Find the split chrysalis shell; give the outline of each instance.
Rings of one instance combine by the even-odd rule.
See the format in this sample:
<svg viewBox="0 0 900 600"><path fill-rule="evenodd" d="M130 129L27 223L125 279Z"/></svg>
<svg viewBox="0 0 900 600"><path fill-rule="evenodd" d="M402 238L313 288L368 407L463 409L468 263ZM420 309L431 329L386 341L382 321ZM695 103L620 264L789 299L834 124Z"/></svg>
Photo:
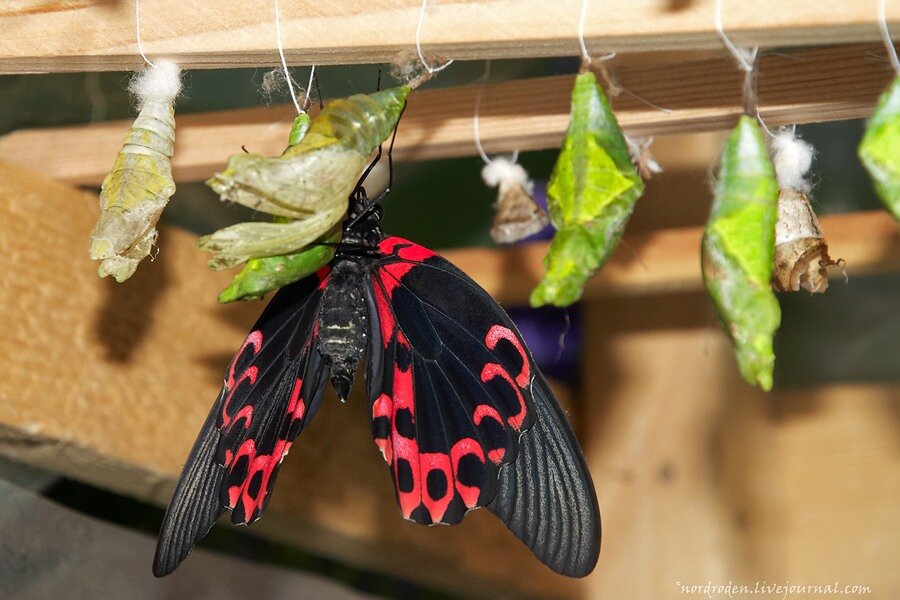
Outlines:
<svg viewBox="0 0 900 600"><path fill-rule="evenodd" d="M102 277L110 275L120 282L129 278L134 272L139 262L149 254L156 239L156 223L175 190L170 161L173 153L175 125L173 103L147 100L128 132L122 148L116 157L113 168L103 181L100 196L101 215L91 234L90 258L102 261L97 273Z"/></svg>
<svg viewBox="0 0 900 600"><path fill-rule="evenodd" d="M545 211L534 201L529 189L519 183L502 181L499 186L498 199L495 205L495 213L490 233L493 240L499 244L510 244L521 240L541 231L549 222L549 218Z"/></svg>
<svg viewBox="0 0 900 600"><path fill-rule="evenodd" d="M231 156L225 171L216 174L206 182L223 199L288 220L274 223L240 223L201 238L200 247L215 254L207 264L213 269L224 269L253 259L282 256L297 253L339 224L347 211L348 199L372 152L393 132L405 106L411 87L404 85L367 95L361 94L329 102L308 126L305 119L298 118L291 133L289 146L278 158L249 153Z"/></svg>
<svg viewBox="0 0 900 600"><path fill-rule="evenodd" d="M776 224L776 242L772 286L777 291L797 291L802 288L812 293L823 293L828 287L827 267L839 264L828 255L828 248L809 198L806 194L798 190L786 188L780 191L778 202L778 220Z"/></svg>

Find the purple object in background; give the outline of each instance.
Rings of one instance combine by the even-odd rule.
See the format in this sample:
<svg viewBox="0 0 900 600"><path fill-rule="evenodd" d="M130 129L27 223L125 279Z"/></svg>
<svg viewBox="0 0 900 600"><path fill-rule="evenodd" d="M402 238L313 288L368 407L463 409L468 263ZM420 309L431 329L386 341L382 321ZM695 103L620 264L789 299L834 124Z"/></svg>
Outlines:
<svg viewBox="0 0 900 600"><path fill-rule="evenodd" d="M538 365L544 374L567 383L576 383L578 378L583 334L580 303L566 308L547 306L538 308L520 307L508 309L508 313L522 334ZM563 333L562 348L560 348L560 339ZM569 318L568 329L566 322L567 314Z"/></svg>
<svg viewBox="0 0 900 600"><path fill-rule="evenodd" d="M546 196L547 180L534 180L533 200L546 211L548 210L547 195ZM526 243L536 241L543 241L552 239L553 235L557 229L550 223L540 231L522 240L517 243Z"/></svg>
<svg viewBox="0 0 900 600"><path fill-rule="evenodd" d="M548 306L538 308L518 307L509 309L508 313L520 330L538 365L546 375L568 383L575 383L578 377L581 349L583 336L580 304L577 303L567 308ZM546 180L534 181L534 199L542 208L547 209ZM523 243L550 240L556 231L552 224L548 224L543 230L518 242ZM560 338L565 333L561 349ZM565 320L568 314L569 320L568 327Z"/></svg>

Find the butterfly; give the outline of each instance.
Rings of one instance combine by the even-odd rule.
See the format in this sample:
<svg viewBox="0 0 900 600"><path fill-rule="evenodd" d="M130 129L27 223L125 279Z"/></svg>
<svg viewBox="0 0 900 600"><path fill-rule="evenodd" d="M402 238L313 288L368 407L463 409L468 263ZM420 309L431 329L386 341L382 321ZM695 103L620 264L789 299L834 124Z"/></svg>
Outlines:
<svg viewBox="0 0 900 600"><path fill-rule="evenodd" d="M332 261L315 274L282 288L271 300L226 370L223 386L187 460L161 527L153 570L156 577L170 574L227 509L234 524L248 524L258 519L268 503L279 467L298 434L308 425L319 408L329 379L340 400L346 400L363 354L373 437L390 469L403 518L422 524L458 524L469 510L486 506L548 566L563 575L584 576L591 572L599 556L600 522L595 489L574 432L511 319L486 291L448 261L418 244L381 232L381 205L367 199L360 185L352 196L343 234Z"/></svg>

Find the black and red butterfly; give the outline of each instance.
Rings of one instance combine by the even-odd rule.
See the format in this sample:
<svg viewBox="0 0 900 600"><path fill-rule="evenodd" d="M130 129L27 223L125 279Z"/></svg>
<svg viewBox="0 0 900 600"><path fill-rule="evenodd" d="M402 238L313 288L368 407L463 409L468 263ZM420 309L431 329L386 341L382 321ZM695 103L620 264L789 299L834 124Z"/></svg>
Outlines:
<svg viewBox="0 0 900 600"><path fill-rule="evenodd" d="M367 201L362 186L356 187L342 238L332 262L313 276L282 288L267 306L226 371L224 385L189 456L162 525L153 570L158 577L172 572L226 509L235 525L258 520L269 499L279 467L296 437L319 409L328 379L342 400L347 397L361 356L366 353L366 383L375 441L390 468L403 518L424 524L460 522L468 510L487 506L550 568L567 576L584 576L593 570L600 548L600 519L593 484L574 433L511 319L489 294L455 266L421 245L381 233L381 205Z"/></svg>

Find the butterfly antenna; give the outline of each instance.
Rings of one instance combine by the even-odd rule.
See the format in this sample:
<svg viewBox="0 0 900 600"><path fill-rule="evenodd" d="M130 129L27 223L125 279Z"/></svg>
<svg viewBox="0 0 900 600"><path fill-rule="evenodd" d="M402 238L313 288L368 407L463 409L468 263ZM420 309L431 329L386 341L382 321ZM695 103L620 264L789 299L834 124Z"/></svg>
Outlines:
<svg viewBox="0 0 900 600"><path fill-rule="evenodd" d="M324 103L319 81L319 76L317 71L314 77L314 82L319 103L320 111L324 109Z"/></svg>

